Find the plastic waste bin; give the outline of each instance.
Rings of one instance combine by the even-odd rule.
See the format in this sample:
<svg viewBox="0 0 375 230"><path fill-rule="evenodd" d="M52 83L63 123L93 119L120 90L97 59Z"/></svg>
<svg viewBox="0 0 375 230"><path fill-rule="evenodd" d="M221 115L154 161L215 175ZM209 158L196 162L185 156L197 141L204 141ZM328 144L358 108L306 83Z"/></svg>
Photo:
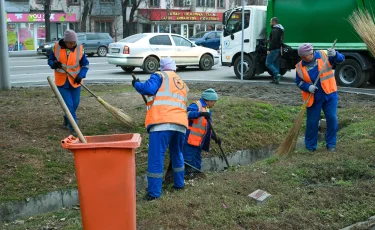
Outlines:
<svg viewBox="0 0 375 230"><path fill-rule="evenodd" d="M61 141L62 147L73 152L77 181L83 227L86 230L136 230L136 184L135 161L135 148L139 147L141 142L140 134L117 134L115 135L89 136L85 136L87 143L82 143L77 139L72 136L70 136Z"/></svg>

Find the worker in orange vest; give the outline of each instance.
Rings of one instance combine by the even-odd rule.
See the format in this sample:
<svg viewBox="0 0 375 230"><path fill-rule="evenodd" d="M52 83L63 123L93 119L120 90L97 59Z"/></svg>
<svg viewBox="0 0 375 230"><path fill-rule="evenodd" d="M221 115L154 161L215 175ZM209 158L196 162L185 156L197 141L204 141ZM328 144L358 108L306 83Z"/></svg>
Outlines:
<svg viewBox="0 0 375 230"><path fill-rule="evenodd" d="M197 101L189 105L187 109L189 124L185 140L183 151L184 158L185 162L193 166L198 169L201 169L202 151L203 150L208 152L211 138L217 143L221 145L221 140L219 137L213 136L211 127L208 121L212 121L212 113L211 108L213 108L218 99L218 96L214 89L210 88L205 90L202 94L201 98ZM186 174L190 173L186 171Z"/></svg>
<svg viewBox="0 0 375 230"><path fill-rule="evenodd" d="M76 111L80 102L80 96L82 79L85 78L89 68L89 62L86 56L82 45L77 45L77 34L72 30L67 30L64 34L64 38L55 43L53 52L50 53L48 60L48 65L54 70L55 78L55 83L61 95L74 119L77 124L77 118ZM66 116L65 114L63 124L64 128L69 128L72 135L77 136ZM67 74L60 68L64 67L70 74L74 76L74 79Z"/></svg>
<svg viewBox="0 0 375 230"><path fill-rule="evenodd" d="M170 158L172 163L174 183L174 189L179 190L184 188L184 161L182 151L186 130L188 123L186 108L188 88L184 81L175 73L176 69L175 61L172 58L168 57L160 60L160 72L153 73L147 81L142 84L137 78L132 81L133 86L140 94L148 96L147 111L145 122L145 126L149 134L148 165L147 173L148 185L148 191L146 195L146 200L153 200L159 198L162 192L162 186L164 162L164 156L167 149L169 147Z"/></svg>
<svg viewBox="0 0 375 230"><path fill-rule="evenodd" d="M338 128L337 110L338 102L338 98L337 87L334 73L331 66L345 61L344 55L331 48L327 50L320 50L314 51L312 44L308 43L299 46L298 53L302 60L296 65L296 74L295 83L302 91L303 101L307 100L308 96L312 94L308 102L307 107L306 133L305 138L305 145L307 150L312 152L317 149L318 133L318 126L322 108L326 118L327 125L326 142L326 150L333 152L336 150L336 140ZM314 86L314 83L318 76L319 77L318 83ZM319 76L319 73L323 68L324 72Z"/></svg>

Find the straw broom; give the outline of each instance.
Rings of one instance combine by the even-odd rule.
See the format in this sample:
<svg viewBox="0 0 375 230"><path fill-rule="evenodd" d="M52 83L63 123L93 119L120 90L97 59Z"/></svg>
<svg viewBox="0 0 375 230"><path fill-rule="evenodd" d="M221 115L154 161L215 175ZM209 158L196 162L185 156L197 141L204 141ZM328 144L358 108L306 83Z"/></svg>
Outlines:
<svg viewBox="0 0 375 230"><path fill-rule="evenodd" d="M109 104L103 100L103 99L96 95L88 88L84 85L83 84L79 84L88 91L91 95L95 97L97 101L101 103L114 117L125 125L129 127L131 127L135 125L135 123L131 117L123 112L122 110L115 107ZM67 73L70 77L75 78L63 67L62 66L63 71Z"/></svg>
<svg viewBox="0 0 375 230"><path fill-rule="evenodd" d="M302 124L303 119L305 114L307 105L309 100L312 95L312 93L310 93L308 97L304 102L298 115L292 127L289 131L286 137L283 142L278 148L275 152L279 155L285 155L289 154L294 151L296 146L297 140ZM325 69L321 69L314 83L315 87L317 83L320 78L320 76L324 70ZM336 43L337 39L333 42L332 48L334 48ZM328 57L327 60L328 62ZM324 65L326 64L325 62Z"/></svg>
<svg viewBox="0 0 375 230"><path fill-rule="evenodd" d="M355 30L367 46L372 55L375 55L375 28L374 17L368 12L369 11L365 9L363 10L354 10L352 14L352 15L349 16L349 21Z"/></svg>

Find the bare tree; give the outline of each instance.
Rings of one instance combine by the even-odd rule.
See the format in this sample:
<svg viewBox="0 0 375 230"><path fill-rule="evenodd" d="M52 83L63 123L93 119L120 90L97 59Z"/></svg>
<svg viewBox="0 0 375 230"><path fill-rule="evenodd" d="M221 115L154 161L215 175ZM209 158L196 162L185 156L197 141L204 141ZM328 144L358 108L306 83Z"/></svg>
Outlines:
<svg viewBox="0 0 375 230"><path fill-rule="evenodd" d="M91 14L93 7L94 0L83 0L84 4L83 3L83 8L82 13L80 25L81 29L80 27L81 32L87 32L87 20L88 18ZM90 32L91 30L91 22L89 26Z"/></svg>
<svg viewBox="0 0 375 230"><path fill-rule="evenodd" d="M144 0L122 0L121 2L122 4L121 9L122 7L123 25L123 37L127 37L135 33L136 29L136 23L134 23L135 15L136 11L138 10L139 6L143 1ZM128 6L132 7L130 9L129 21L128 19L127 21L127 14Z"/></svg>

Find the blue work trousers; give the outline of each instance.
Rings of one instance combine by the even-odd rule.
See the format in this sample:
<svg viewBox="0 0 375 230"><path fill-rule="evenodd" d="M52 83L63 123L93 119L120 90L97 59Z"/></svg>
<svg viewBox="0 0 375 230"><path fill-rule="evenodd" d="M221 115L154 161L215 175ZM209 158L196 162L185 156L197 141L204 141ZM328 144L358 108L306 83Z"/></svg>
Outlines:
<svg viewBox="0 0 375 230"><path fill-rule="evenodd" d="M186 134L181 132L175 131L157 131L155 132L150 132L149 137L148 162L147 178L148 180L148 195L157 198L161 196L162 190L163 171L164 165L164 156L168 146L172 163L174 182L174 188L180 188L184 187L184 161L182 151L185 135Z"/></svg>
<svg viewBox="0 0 375 230"><path fill-rule="evenodd" d="M317 149L318 133L318 128L320 117L320 115L322 108L325 115L327 126L327 130L325 138L326 140L326 148L332 148L336 147L336 142L338 127L337 109L338 103L338 96L336 95L327 99L323 98L319 101L314 101L313 105L307 108L306 132L305 139L305 144L306 148L310 151L314 151Z"/></svg>
<svg viewBox="0 0 375 230"><path fill-rule="evenodd" d="M73 88L74 87L66 88L62 87L58 87L58 89L64 101L70 112L76 123L78 123L76 112L80 102L80 97L81 87ZM64 118L68 123L69 129L72 130L73 130L72 126L65 115L64 114Z"/></svg>
<svg viewBox="0 0 375 230"><path fill-rule="evenodd" d="M267 67L271 72L274 80L279 73L279 65L280 49L270 50L270 54L267 55L266 60L266 65Z"/></svg>
<svg viewBox="0 0 375 230"><path fill-rule="evenodd" d="M183 155L185 162L189 164L198 169L201 169L202 154L201 153L202 151L200 147L190 145L187 143L185 143L183 149Z"/></svg>

